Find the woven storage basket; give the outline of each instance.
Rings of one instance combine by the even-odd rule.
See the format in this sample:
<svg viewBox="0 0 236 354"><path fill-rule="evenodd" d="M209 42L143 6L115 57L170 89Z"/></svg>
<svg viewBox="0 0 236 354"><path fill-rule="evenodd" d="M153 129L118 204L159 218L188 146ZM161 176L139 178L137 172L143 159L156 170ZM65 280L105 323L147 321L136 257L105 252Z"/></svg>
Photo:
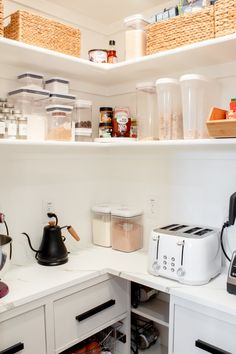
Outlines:
<svg viewBox="0 0 236 354"><path fill-rule="evenodd" d="M234 0L218 0L215 4L215 36L218 37L234 33L236 32L236 1Z"/></svg>
<svg viewBox="0 0 236 354"><path fill-rule="evenodd" d="M11 15L11 20L9 24L4 29L4 36L11 39L23 42L29 44L41 47L71 55L79 57L80 55L80 30L44 17L32 14L25 11L17 11Z"/></svg>
<svg viewBox="0 0 236 354"><path fill-rule="evenodd" d="M3 36L3 2L4 1L0 0L0 36Z"/></svg>
<svg viewBox="0 0 236 354"><path fill-rule="evenodd" d="M200 11L172 18L165 21L159 22L148 26L146 30L147 38L146 54L152 54L157 52L175 48L185 45L206 40L214 37L214 6L210 6Z"/></svg>

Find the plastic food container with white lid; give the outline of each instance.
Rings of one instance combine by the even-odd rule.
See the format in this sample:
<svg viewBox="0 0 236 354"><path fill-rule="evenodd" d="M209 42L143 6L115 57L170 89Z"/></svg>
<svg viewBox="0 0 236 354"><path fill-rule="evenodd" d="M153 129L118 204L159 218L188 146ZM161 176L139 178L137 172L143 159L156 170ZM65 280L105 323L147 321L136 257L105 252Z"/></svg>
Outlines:
<svg viewBox="0 0 236 354"><path fill-rule="evenodd" d="M47 118L47 129L46 140L72 141L72 126L71 115L73 108L73 106L61 105L48 105L50 106L46 106Z"/></svg>
<svg viewBox="0 0 236 354"><path fill-rule="evenodd" d="M69 91L69 80L63 78L57 77L53 77L48 79L45 81L45 89L46 89L54 93L63 94L68 95Z"/></svg>
<svg viewBox="0 0 236 354"><path fill-rule="evenodd" d="M146 53L146 37L145 28L149 23L149 22L145 20L143 16L141 14L137 14L132 16L127 17L124 19L124 23L126 27L125 38L125 59L127 60L137 58L145 55Z"/></svg>
<svg viewBox="0 0 236 354"><path fill-rule="evenodd" d="M92 214L92 235L93 243L100 246L107 247L111 247L111 204L97 204L91 208Z"/></svg>
<svg viewBox="0 0 236 354"><path fill-rule="evenodd" d="M73 117L73 121L75 125L75 141L91 141L92 139L92 101L79 99L75 101L74 108Z"/></svg>
<svg viewBox="0 0 236 354"><path fill-rule="evenodd" d="M142 248L143 246L143 226L142 217L143 213L142 210L125 207L121 207L119 208L115 208L111 210L111 225L112 247L113 249L125 252L132 252Z"/></svg>
<svg viewBox="0 0 236 354"><path fill-rule="evenodd" d="M57 93L51 93L49 99L48 97L48 102L50 102L50 104L67 105L73 105L76 99L76 96L72 95L61 94Z"/></svg>
<svg viewBox="0 0 236 354"><path fill-rule="evenodd" d="M184 138L187 139L205 138L208 137L206 122L210 109L212 105L212 91L213 93L212 80L206 76L195 74L187 74L180 77L180 83L182 96L183 124Z"/></svg>

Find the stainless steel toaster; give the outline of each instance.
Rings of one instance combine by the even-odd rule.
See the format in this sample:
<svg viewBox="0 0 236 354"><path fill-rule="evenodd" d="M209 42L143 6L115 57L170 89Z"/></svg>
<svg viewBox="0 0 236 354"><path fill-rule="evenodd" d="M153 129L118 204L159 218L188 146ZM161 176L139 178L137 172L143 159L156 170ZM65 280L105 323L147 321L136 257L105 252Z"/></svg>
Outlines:
<svg viewBox="0 0 236 354"><path fill-rule="evenodd" d="M149 250L148 271L155 276L161 276L179 281L181 283L193 285L201 285L209 282L209 280L219 274L221 270L221 251L219 235L219 231L212 228L194 225L178 224L172 224L170 225L153 229L150 236Z"/></svg>

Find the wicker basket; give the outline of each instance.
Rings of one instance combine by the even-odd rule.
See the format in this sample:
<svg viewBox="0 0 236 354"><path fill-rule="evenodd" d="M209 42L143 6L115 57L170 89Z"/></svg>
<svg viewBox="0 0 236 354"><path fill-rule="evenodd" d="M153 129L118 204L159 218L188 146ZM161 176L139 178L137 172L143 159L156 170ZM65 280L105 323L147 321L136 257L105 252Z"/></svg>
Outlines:
<svg viewBox="0 0 236 354"><path fill-rule="evenodd" d="M171 19L153 24L148 26L146 30L147 36L147 41L146 54L152 54L157 52L175 48L185 45L206 40L214 37L214 6L210 6L200 11L188 14L182 16L178 16Z"/></svg>
<svg viewBox="0 0 236 354"><path fill-rule="evenodd" d="M4 29L4 36L10 39L41 47L71 55L78 57L80 56L80 30L44 17L38 16L25 11L17 11L11 15L11 22Z"/></svg>
<svg viewBox="0 0 236 354"><path fill-rule="evenodd" d="M3 36L3 2L4 1L0 0L0 36Z"/></svg>
<svg viewBox="0 0 236 354"><path fill-rule="evenodd" d="M218 0L215 4L215 36L218 37L234 33L236 32L236 1L234 0Z"/></svg>

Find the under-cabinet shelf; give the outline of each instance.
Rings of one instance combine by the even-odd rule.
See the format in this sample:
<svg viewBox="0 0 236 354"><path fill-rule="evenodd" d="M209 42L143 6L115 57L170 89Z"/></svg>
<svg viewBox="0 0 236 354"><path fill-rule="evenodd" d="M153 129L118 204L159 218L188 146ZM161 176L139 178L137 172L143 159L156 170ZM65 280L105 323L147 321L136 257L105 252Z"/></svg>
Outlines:
<svg viewBox="0 0 236 354"><path fill-rule="evenodd" d="M138 59L126 61L115 64L97 64L81 58L78 58L42 48L1 37L0 40L0 49L1 53L0 60L0 64L10 65L18 68L49 73L56 73L67 78L80 80L94 84L98 84L106 88L109 86L126 83L132 81L136 82L151 77L156 78L181 72L190 70L194 70L200 67L207 67L232 62L236 60L236 34L226 36L192 44L142 57ZM112 91L108 88L107 95L111 95Z"/></svg>
<svg viewBox="0 0 236 354"><path fill-rule="evenodd" d="M140 350L139 353L142 354L142 353L145 354L168 354L168 349L167 347L162 345L157 342L158 343L156 343L148 349L147 349L144 351Z"/></svg>
<svg viewBox="0 0 236 354"><path fill-rule="evenodd" d="M139 304L138 308L133 308L132 307L131 312L143 317L144 317L156 323L158 323L166 327L169 327L169 302L163 301L158 298L159 297L155 297L144 303Z"/></svg>

